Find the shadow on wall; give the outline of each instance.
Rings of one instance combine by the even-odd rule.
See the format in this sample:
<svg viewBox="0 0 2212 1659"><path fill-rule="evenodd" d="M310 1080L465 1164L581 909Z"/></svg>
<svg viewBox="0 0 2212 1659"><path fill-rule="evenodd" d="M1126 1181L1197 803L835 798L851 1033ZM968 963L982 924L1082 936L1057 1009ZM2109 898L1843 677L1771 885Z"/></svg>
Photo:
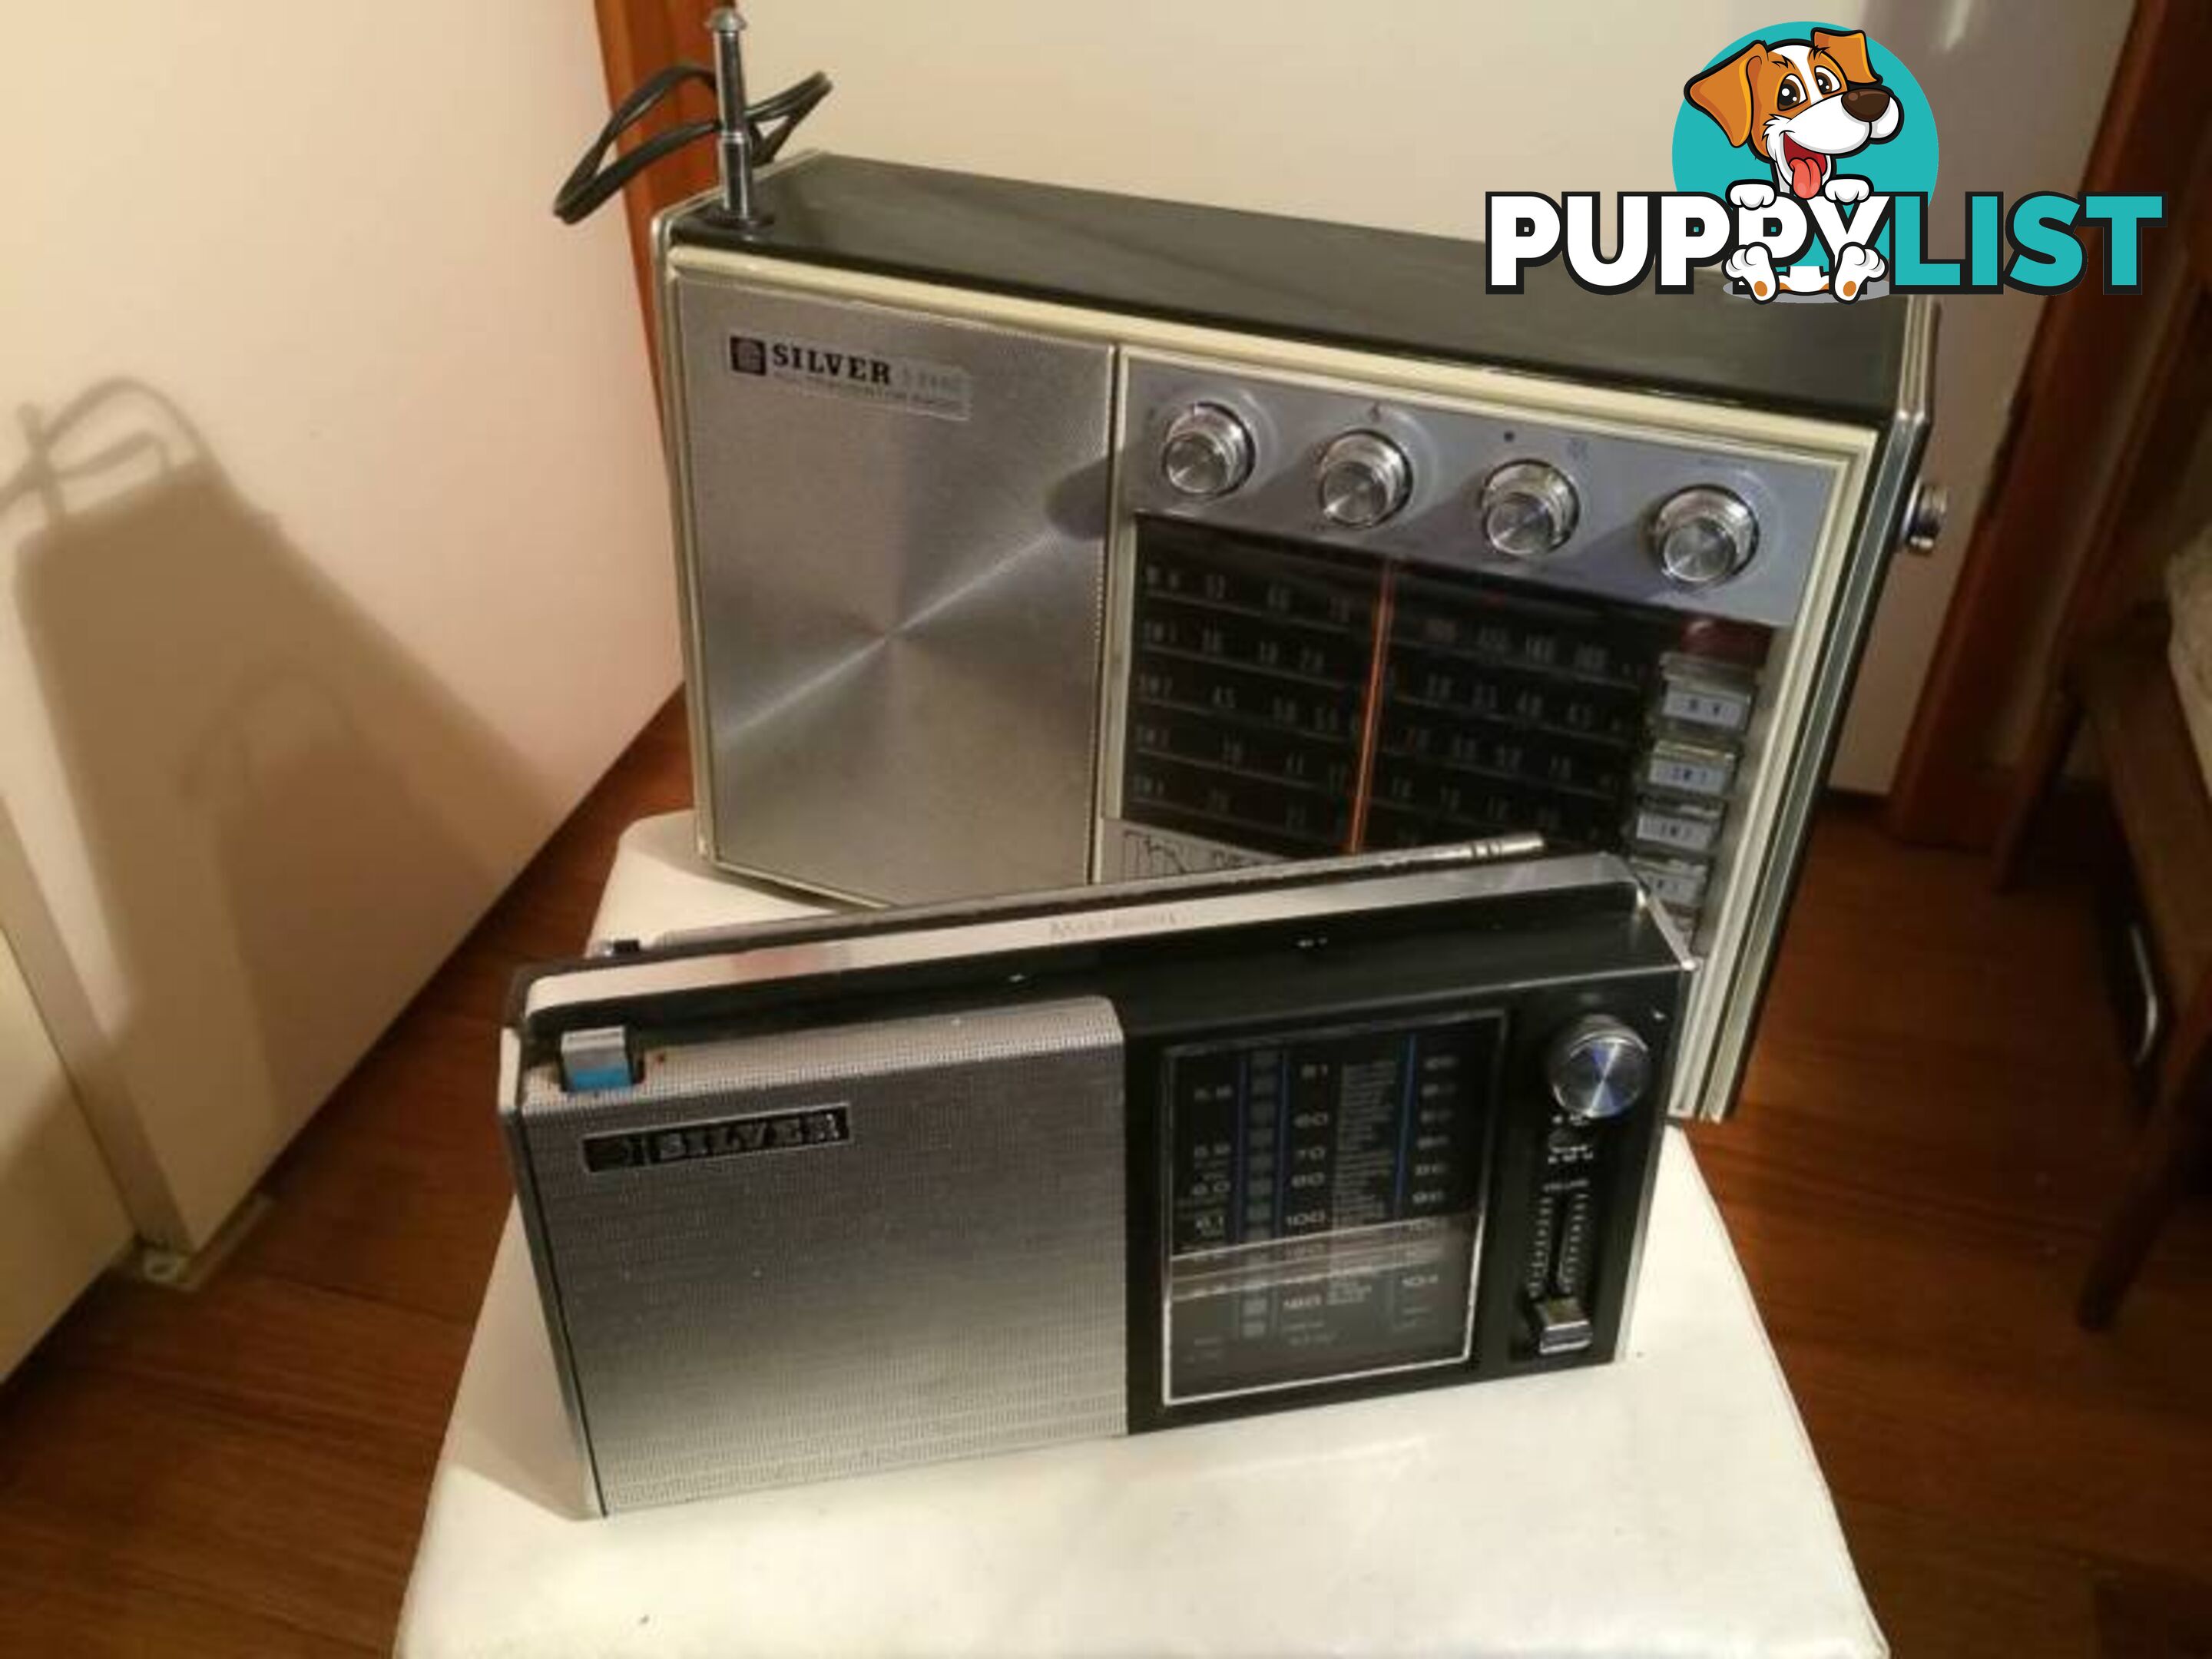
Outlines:
<svg viewBox="0 0 2212 1659"><path fill-rule="evenodd" d="M198 1243L490 901L513 865L515 820L532 817L534 785L517 757L287 542L279 524L239 495L182 410L149 386L112 380L46 418L27 413L29 460L0 490L0 515L35 510L43 524L19 544L15 592L107 936L105 962L67 941L108 1051L99 1059L135 1104L183 1216L184 1243Z"/></svg>

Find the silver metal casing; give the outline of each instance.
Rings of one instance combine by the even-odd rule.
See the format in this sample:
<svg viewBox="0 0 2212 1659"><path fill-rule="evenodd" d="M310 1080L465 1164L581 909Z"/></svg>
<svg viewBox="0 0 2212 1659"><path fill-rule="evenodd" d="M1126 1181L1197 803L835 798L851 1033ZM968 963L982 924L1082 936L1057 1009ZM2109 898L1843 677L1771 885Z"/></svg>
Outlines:
<svg viewBox="0 0 2212 1659"><path fill-rule="evenodd" d="M1132 1318L1159 1199L1127 1188L1148 1144L1125 1091L1152 1088L1142 1008L1127 1028L1103 954L1213 947L1293 959L1292 985L1312 982L1300 952L1315 940L1454 936L1498 902L1497 939L1446 964L1406 1030L1511 1024L1498 1010L1517 994L1602 999L1614 981L1662 984L1654 1034L1666 1037L1688 956L1671 926L1611 854L1538 858L1528 838L668 937L656 949L561 965L525 978L504 1031L499 1111L551 1340L593 1508L603 1512L1138 1431L1186 1402L1170 1395L1142 1407ZM1624 1215L1617 1328L1632 1297L1649 1169L1633 1219ZM1495 1288L1517 1270L1486 1255L1486 1200L1474 1193L1471 1256ZM1484 1089L1485 1111L1540 1137L1549 1102L1515 1108ZM1331 1382L1399 1382L1436 1365L1332 1373ZM1576 947L1525 918L1581 915ZM1468 1355L1472 1324L1443 1367L1492 1375ZM1656 1145L1650 1115L1631 1142ZM596 1056L588 1082L570 1056Z"/></svg>

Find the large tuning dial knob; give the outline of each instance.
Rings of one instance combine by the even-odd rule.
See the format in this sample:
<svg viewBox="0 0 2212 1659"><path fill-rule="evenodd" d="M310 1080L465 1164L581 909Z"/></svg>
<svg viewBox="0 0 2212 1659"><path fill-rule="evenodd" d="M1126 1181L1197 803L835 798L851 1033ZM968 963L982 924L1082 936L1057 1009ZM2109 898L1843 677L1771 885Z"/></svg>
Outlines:
<svg viewBox="0 0 2212 1659"><path fill-rule="evenodd" d="M1348 528L1363 529L1377 526L1391 518L1405 506L1413 488L1413 468L1406 454L1396 444L1377 433L1357 430L1337 438L1323 452L1317 468L1318 496L1322 511L1331 521Z"/></svg>
<svg viewBox="0 0 2212 1659"><path fill-rule="evenodd" d="M1547 1057L1547 1079L1554 1100L1571 1120L1585 1125L1620 1116L1637 1105L1650 1087L1652 1067L1650 1053L1642 1036L1620 1020L1605 1015L1588 1015L1573 1022L1555 1038Z"/></svg>
<svg viewBox="0 0 2212 1659"><path fill-rule="evenodd" d="M1683 489L1666 499L1655 512L1647 530L1650 551L1664 574L1679 586L1700 589L1732 578L1750 562L1757 548L1759 526L1752 509L1735 494L1717 487L1702 486Z"/></svg>
<svg viewBox="0 0 2212 1659"><path fill-rule="evenodd" d="M1178 494L1196 499L1208 499L1229 494L1247 481L1254 464L1254 444L1249 429L1235 413L1218 404L1200 402L1182 411L1169 426L1161 451L1162 474Z"/></svg>
<svg viewBox="0 0 2212 1659"><path fill-rule="evenodd" d="M1496 551L1518 560L1542 558L1559 548L1572 534L1579 516L1579 501L1572 484L1559 469L1540 461L1516 461L1498 467L1486 481L1480 498L1480 523L1485 538Z"/></svg>

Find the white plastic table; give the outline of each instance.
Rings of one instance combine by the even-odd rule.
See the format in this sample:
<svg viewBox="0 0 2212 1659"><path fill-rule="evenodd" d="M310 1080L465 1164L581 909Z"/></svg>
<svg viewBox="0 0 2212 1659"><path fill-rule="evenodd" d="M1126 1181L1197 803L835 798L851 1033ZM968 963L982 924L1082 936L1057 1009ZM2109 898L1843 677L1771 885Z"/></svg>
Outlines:
<svg viewBox="0 0 2212 1659"><path fill-rule="evenodd" d="M521 1233L509 1215L439 1464L398 1639L408 1659L493 1656L883 1655L1132 1656L1453 1655L1843 1656L1887 1653L1851 1566L1828 1494L1687 1141L1670 1133L1662 1158L1640 1287L1624 1358L1610 1367L1416 1394L589 1520ZM650 938L672 929L801 913L805 907L713 876L694 857L688 814L633 825L608 883L594 936Z"/></svg>

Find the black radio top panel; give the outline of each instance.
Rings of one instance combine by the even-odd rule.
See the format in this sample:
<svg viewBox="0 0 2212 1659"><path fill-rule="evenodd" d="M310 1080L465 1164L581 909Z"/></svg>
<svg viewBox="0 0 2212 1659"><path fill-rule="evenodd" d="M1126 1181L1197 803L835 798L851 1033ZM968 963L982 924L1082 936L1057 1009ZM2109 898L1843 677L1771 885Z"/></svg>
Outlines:
<svg viewBox="0 0 2212 1659"><path fill-rule="evenodd" d="M1706 286L1688 295L1660 295L1647 287L1606 296L1581 289L1557 260L1528 271L1522 295L1488 295L1481 243L1042 185L834 155L815 155L769 175L761 187L774 222L749 237L695 211L675 221L673 241L1398 355L1489 365L1864 422L1887 422L1898 401L1908 306L1824 303L1754 307Z"/></svg>
<svg viewBox="0 0 2212 1659"><path fill-rule="evenodd" d="M1325 939L1340 954L1356 940L1397 939L1407 929L1433 932L1441 915L1468 921L1451 944L1468 972L1510 933L1522 968L1539 976L1599 948L1624 972L1674 963L1678 945L1657 927L1630 867L1606 855L1540 857L1540 839L1522 835L1304 862L1195 872L1137 882L883 911L846 912L680 934L577 961L533 965L519 974L510 990L506 1018L533 1055L543 1058L565 1034L611 1024L716 1021L805 1006L817 1017L848 999L954 994L1020 983L1035 995L1076 979L1092 985L1106 977L1158 991L1171 963L1195 972L1182 1012L1198 1018L1214 1002L1217 958L1243 960L1277 948L1300 960Z"/></svg>

